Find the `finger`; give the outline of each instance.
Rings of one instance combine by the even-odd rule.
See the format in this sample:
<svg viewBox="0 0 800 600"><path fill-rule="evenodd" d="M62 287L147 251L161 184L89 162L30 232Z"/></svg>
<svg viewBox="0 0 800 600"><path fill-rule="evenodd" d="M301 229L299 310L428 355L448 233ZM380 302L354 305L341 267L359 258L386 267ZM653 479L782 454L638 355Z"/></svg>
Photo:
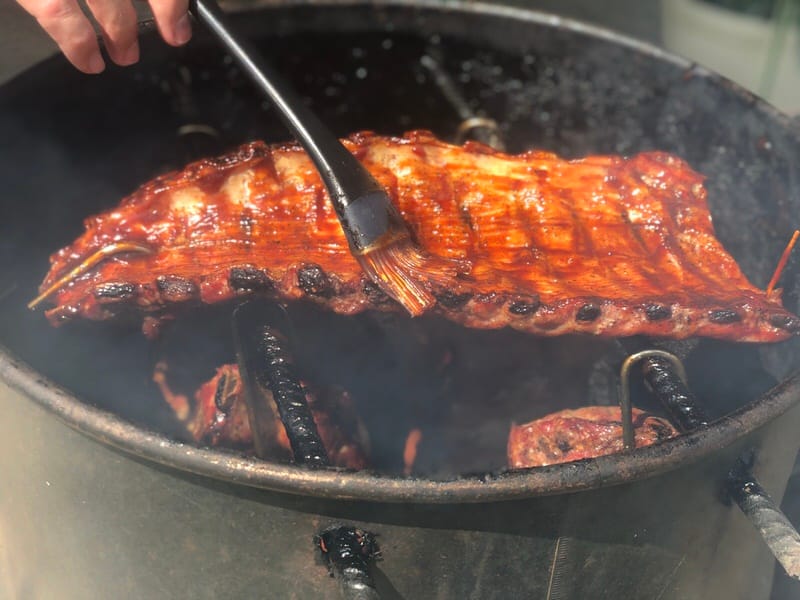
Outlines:
<svg viewBox="0 0 800 600"><path fill-rule="evenodd" d="M149 0L152 11L160 32L165 41L174 46L182 45L188 42L191 37L191 26L188 13L188 0Z"/></svg>
<svg viewBox="0 0 800 600"><path fill-rule="evenodd" d="M35 18L43 28L58 45L68 60L81 71L92 74L98 73L104 70L105 64L99 50L99 46L95 32L89 21L81 11L76 0L20 0L21 6Z"/></svg>
<svg viewBox="0 0 800 600"><path fill-rule="evenodd" d="M139 60L139 48L137 40L137 17L130 0L87 0L87 4L101 29L107 51L114 62L123 66L133 64Z"/></svg>

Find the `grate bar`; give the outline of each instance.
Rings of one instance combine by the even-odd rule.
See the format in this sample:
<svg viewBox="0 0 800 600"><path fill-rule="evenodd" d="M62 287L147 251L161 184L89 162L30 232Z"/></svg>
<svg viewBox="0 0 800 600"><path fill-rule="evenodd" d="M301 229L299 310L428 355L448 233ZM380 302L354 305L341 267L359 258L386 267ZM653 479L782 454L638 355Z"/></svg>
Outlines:
<svg viewBox="0 0 800 600"><path fill-rule="evenodd" d="M726 492L738 505L760 534L773 555L790 577L800 580L800 534L752 473L752 458L747 461L740 459L729 474L726 484ZM684 432L708 426L709 419L703 407L688 387L682 363L676 356L659 351L650 351L651 355L643 359L643 375L654 393L668 411L674 423ZM632 355L625 362L630 362L636 355ZM627 402L630 411L630 397Z"/></svg>
<svg viewBox="0 0 800 600"><path fill-rule="evenodd" d="M772 498L751 473L750 468L742 462L731 472L728 483L728 492L762 536L774 556L791 578L800 580L800 535Z"/></svg>
<svg viewBox="0 0 800 600"><path fill-rule="evenodd" d="M380 600L371 572L372 564L381 555L374 534L349 526L341 526L328 529L313 539L319 548L332 576L338 581L344 600Z"/></svg>
<svg viewBox="0 0 800 600"><path fill-rule="evenodd" d="M270 390L291 446L295 462L311 467L324 467L330 464L327 452L321 440L298 375L287 348L287 342L278 331L266 323L275 322L274 313L275 307L266 306L263 302L255 301L242 304L234 311L233 322L234 337L237 348L237 358L245 386L249 417L257 455L265 459L274 443L274 414L263 391Z"/></svg>
<svg viewBox="0 0 800 600"><path fill-rule="evenodd" d="M687 387L685 374L682 378L673 364L662 356L651 356L643 361L642 369L645 380L651 388L653 392L668 412L673 421L682 432L686 432L708 426L710 420L705 410L691 390Z"/></svg>

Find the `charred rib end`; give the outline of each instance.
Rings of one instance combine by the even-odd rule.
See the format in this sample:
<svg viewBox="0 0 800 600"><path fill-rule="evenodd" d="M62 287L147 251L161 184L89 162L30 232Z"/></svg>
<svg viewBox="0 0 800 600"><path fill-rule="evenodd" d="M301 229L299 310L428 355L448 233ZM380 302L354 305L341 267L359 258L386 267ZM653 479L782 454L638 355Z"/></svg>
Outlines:
<svg viewBox="0 0 800 600"><path fill-rule="evenodd" d="M794 335L800 335L800 318L786 314L777 314L770 317L769 321L771 325L777 328L785 330Z"/></svg>

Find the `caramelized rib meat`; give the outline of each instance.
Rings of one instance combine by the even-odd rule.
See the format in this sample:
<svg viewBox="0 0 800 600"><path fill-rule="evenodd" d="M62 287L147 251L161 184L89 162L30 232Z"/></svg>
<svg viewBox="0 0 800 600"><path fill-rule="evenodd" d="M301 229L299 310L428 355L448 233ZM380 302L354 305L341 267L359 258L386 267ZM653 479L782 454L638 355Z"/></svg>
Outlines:
<svg viewBox="0 0 800 600"><path fill-rule="evenodd" d="M244 449L252 449L253 443L243 385L237 365L227 364L218 368L214 377L200 386L194 394L194 404L189 403L186 397L172 391L166 381L166 366L160 362L154 374L154 380L159 386L165 399L175 411L176 417L184 423L188 432L196 442L210 445ZM307 390L306 397L321 439L332 465L348 469L361 470L368 466L368 437L364 426L357 414L351 397L346 391L332 386L319 389ZM275 459L283 458L287 460L291 458L291 445L273 402L274 412L273 426L274 434L273 454Z"/></svg>
<svg viewBox="0 0 800 600"><path fill-rule="evenodd" d="M595 156L569 161L539 150L511 157L478 144L449 145L422 131L398 139L358 133L344 142L387 189L424 250L432 256L461 260L472 267L468 273L445 277L432 271L428 285L438 300L435 311L468 327L497 328L507 326L544 336L580 332L606 336L646 335L679 338L697 335L745 341L776 341L800 332L800 320L782 308L778 292L769 295L750 284L733 259L715 238L701 177L679 158L655 151L630 157ZM48 294L56 305L46 313L54 324L77 317L103 320L132 307L160 320L186 303L213 303L256 292L284 299L310 298L343 315L370 309L393 310L400 308L366 278L351 254L320 179L306 154L296 145L269 146L251 142L228 156L196 163L144 185L118 207L87 220L85 234L51 258L52 266L42 286L43 292L101 248L112 249L97 265Z"/></svg>
<svg viewBox="0 0 800 600"><path fill-rule="evenodd" d="M623 450L621 410L618 406L591 406L575 409L569 409L554 413L520 426L513 425L508 440L508 463L511 468L523 468L550 465L615 453ZM636 447L647 446L679 434L668 421L633 408L633 420Z"/></svg>

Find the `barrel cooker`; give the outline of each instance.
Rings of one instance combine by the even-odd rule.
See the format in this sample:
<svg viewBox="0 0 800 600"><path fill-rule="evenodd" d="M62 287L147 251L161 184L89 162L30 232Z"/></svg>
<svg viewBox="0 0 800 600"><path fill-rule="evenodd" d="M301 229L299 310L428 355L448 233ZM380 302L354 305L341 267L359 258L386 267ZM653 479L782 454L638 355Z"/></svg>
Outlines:
<svg viewBox="0 0 800 600"><path fill-rule="evenodd" d="M87 80L57 56L24 73L0 90L1 180L4 185L0 295L0 376L32 402L9 402L0 425L4 482L0 498L0 572L12 596L337 598L354 592L335 585L322 552L331 530L368 532L369 590L383 598L768 598L775 561L756 528L737 506L737 490L758 481L774 499L780 499L800 443L799 340L768 346L701 341L680 351L691 387L711 423L654 446L567 464L516 471L503 470L508 426L569 406L615 403L619 367L630 348L650 344L579 337L540 339L509 331L469 331L433 318L337 317L302 303L286 308L292 352L303 376L349 389L369 430L375 469L358 472L317 469L189 443L151 380L154 364L166 357L176 378L188 382L234 356L229 306L191 311L151 343L127 323L85 324L53 330L40 313L25 309L47 267L47 255L76 237L84 217L111 205L153 175L253 139L283 140L288 134L227 58L201 33L184 49L167 48L152 33L145 38L140 65ZM237 11L238 22L341 136L365 128L387 134L426 128L446 139L457 139L472 119L474 136L502 141L510 152L538 147L569 157L659 149L677 154L705 176L718 236L753 281L764 288L800 213L800 137L790 121L743 89L682 59L603 30L529 11L459 2L283 2ZM402 443L412 427L424 433L412 477L402 475ZM797 313L800 284L796 258L783 276L785 306ZM633 389L636 405L660 410L641 381ZM70 426L41 415L42 408Z"/></svg>

